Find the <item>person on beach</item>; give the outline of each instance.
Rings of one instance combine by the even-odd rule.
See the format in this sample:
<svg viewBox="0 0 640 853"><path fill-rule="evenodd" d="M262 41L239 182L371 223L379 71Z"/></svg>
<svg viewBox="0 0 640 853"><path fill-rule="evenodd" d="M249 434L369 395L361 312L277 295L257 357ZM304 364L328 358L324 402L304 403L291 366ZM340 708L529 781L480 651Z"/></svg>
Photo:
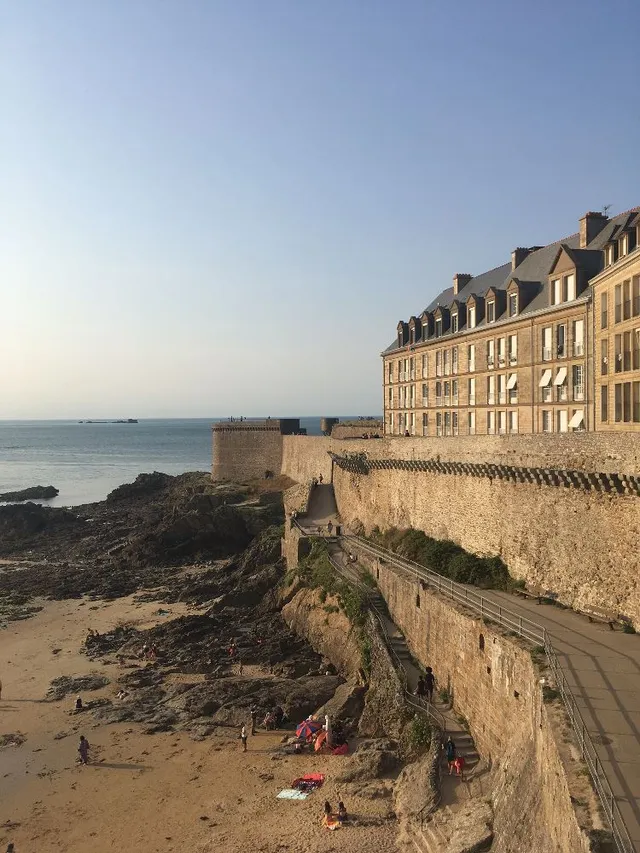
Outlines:
<svg viewBox="0 0 640 853"><path fill-rule="evenodd" d="M15 847L13 842L12 842L8 844L6 853L15 853Z"/></svg>
<svg viewBox="0 0 640 853"><path fill-rule="evenodd" d="M427 668L426 666L425 687L425 694L427 697L429 702L433 702L433 696L435 685L435 677L432 669L429 665Z"/></svg>
<svg viewBox="0 0 640 853"><path fill-rule="evenodd" d="M454 763L456 758L456 749L455 744L450 735L444 746L445 751L449 769L449 775L451 775L454 767Z"/></svg>
<svg viewBox="0 0 640 853"><path fill-rule="evenodd" d="M325 801L324 806L324 814L325 820L330 819L331 819L332 815L333 812L332 807L329 801Z"/></svg>
<svg viewBox="0 0 640 853"><path fill-rule="evenodd" d="M344 802L340 800L338 806L337 818L340 823L344 823L348 818L347 811Z"/></svg>
<svg viewBox="0 0 640 853"><path fill-rule="evenodd" d="M251 734L253 737L256 733L256 730L258 713L257 709L253 705L250 710L251 722Z"/></svg>
<svg viewBox="0 0 640 853"><path fill-rule="evenodd" d="M84 710L83 709L83 705L82 700L80 696L78 696L75 703L74 709L76 712Z"/></svg>
<svg viewBox="0 0 640 853"><path fill-rule="evenodd" d="M86 765L88 764L88 754L89 744L86 738L81 734L78 748L78 752L80 756L80 760L81 764Z"/></svg>
<svg viewBox="0 0 640 853"><path fill-rule="evenodd" d="M322 473L320 473L318 479L319 484L322 484L323 482L323 477Z"/></svg>
<svg viewBox="0 0 640 853"><path fill-rule="evenodd" d="M247 735L246 728L243 724L241 731L240 736L243 748L243 752L247 752Z"/></svg>
<svg viewBox="0 0 640 853"><path fill-rule="evenodd" d="M0 701L2 698L2 682L0 679Z"/></svg>

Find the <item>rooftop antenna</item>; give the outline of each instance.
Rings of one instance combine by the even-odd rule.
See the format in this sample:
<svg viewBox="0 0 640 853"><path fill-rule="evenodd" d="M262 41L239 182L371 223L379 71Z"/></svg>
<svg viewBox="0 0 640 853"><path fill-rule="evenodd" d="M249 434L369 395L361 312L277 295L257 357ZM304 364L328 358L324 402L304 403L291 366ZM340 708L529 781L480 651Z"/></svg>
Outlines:
<svg viewBox="0 0 640 853"><path fill-rule="evenodd" d="M603 213L607 218L609 209L613 206L610 204L603 206Z"/></svg>

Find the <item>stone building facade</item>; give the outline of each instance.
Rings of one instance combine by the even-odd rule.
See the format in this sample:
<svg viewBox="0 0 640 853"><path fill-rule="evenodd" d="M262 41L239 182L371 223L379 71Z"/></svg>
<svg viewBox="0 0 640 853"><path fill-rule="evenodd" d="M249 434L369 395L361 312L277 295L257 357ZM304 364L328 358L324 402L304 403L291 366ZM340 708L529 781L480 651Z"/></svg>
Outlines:
<svg viewBox="0 0 640 853"><path fill-rule="evenodd" d="M611 219L599 213L588 212L580 221L580 231L567 239L542 247L516 248L510 262L473 278L470 274L455 274L452 287L444 291L419 315L398 323L395 340L382 354L384 365L384 422L385 434L430 436L487 435L566 432L605 429L640 429L640 208ZM613 364L621 376L600 380L602 365Z"/></svg>

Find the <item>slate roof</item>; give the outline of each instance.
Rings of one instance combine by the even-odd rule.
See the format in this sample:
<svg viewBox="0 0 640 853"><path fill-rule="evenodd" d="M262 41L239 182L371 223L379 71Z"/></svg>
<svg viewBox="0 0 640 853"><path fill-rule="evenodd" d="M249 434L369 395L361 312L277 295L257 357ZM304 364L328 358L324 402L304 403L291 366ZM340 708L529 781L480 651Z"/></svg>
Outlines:
<svg viewBox="0 0 640 853"><path fill-rule="evenodd" d="M518 317L533 313L549 306L548 277L559 250L565 247L579 266L586 270L589 279L601 271L603 262L601 251L612 239L618 239L625 229L635 226L640 220L640 208L635 208L609 220L600 233L591 241L586 249L580 249L579 232L531 252L513 271L509 262L472 278L455 296L451 286L440 292L421 313L434 311L438 306L449 307L454 299L464 303L472 295L483 296L490 287L498 291L505 291L513 278L519 279L532 297L519 313ZM397 338L383 351L387 353L399 349ZM484 318L477 323L476 328L481 328L486 324ZM441 338L451 337L451 332L445 332ZM504 319L506 315L504 311L496 320ZM466 325L461 325L459 331L466 331Z"/></svg>

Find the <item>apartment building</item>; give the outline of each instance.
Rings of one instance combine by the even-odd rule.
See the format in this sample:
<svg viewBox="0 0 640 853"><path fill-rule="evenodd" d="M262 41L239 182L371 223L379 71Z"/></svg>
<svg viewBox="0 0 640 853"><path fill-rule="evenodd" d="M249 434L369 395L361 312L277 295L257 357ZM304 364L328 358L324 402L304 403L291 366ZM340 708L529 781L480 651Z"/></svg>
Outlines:
<svg viewBox="0 0 640 853"><path fill-rule="evenodd" d="M455 274L452 287L441 292L423 312L397 324L395 341L383 352L385 433L438 436L559 432L632 427L640 399L640 371L637 366L640 342L640 292L640 215L637 210L611 219L599 213L587 213L580 221L580 231L566 239L543 247L517 248L511 254L511 262L477 276ZM605 348L629 367L629 375L595 384L594 352L603 353ZM608 316L620 316L620 328L609 334L609 327L600 325L598 341L594 332L594 288L599 287Z"/></svg>

